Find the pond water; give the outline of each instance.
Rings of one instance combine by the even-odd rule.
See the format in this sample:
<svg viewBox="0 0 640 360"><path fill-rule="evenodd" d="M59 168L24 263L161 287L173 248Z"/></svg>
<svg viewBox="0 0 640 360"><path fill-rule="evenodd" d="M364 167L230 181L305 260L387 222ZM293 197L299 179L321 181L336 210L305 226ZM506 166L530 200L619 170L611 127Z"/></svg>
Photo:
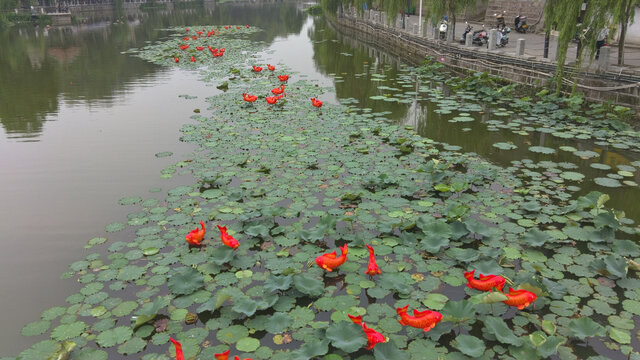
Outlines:
<svg viewBox="0 0 640 360"><path fill-rule="evenodd" d="M414 100L403 103L375 100L370 97L394 92L379 86L417 88L421 85L396 83L402 73L399 58L393 54L339 35L322 20L308 17L295 2L266 5L242 5L226 4L196 9L115 14L90 14L88 24L48 29L19 28L0 33L0 119L2 125L0 144L0 177L3 190L0 229L4 249L0 255L0 356L14 356L37 340L20 336L20 329L26 324L38 319L41 312L54 305L63 304L66 297L81 286L59 278L71 263L85 256L84 246L90 238L105 236L115 241L105 230L105 225L125 219L125 213L118 204L119 199L158 188L165 190L193 180L186 176L162 177L162 169L178 161L193 148L179 140L182 125L191 121L188 115L208 106L203 99L220 91L197 80L199 73L157 66L120 52L163 37L166 33L157 29L188 24L248 24L265 29L256 38L268 44L267 58L282 63L325 86L334 86L336 90L319 96L324 101L335 103L341 99L355 98L361 108L370 108L375 112L389 111L391 120L414 127L422 136L461 147L462 151L475 152L489 160L505 167L523 159L574 163L586 178L575 190L576 195L598 190L610 194L611 200L607 205L626 212L630 219L640 220L640 195L637 185L612 189L598 186L592 179L611 172L590 167L591 163L598 162L611 166L628 165L640 159L639 153L597 145L589 140L562 139L533 131L517 135L510 129L496 127L492 120L508 121L492 115L491 105L472 122L452 123L447 121L458 115L437 113L437 103ZM589 160L581 159L566 150L548 155L533 153L526 148L536 145L557 149L562 145L597 152L599 157ZM504 151L492 146L498 142L512 142L517 150ZM168 157L153 156L168 151L174 154ZM179 98L184 94L199 96L195 99ZM372 74L385 74L384 81ZM640 182L636 171L633 180Z"/></svg>

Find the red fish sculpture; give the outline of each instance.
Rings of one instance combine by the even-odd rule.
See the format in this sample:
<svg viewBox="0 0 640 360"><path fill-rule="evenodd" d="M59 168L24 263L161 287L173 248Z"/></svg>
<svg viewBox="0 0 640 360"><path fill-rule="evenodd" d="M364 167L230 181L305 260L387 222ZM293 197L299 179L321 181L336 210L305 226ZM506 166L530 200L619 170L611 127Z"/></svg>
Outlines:
<svg viewBox="0 0 640 360"><path fill-rule="evenodd" d="M205 48L203 47L196 47L196 50L201 51Z"/></svg>
<svg viewBox="0 0 640 360"><path fill-rule="evenodd" d="M285 89L284 85L280 85L282 86L272 89L271 92L275 95L279 95L283 93Z"/></svg>
<svg viewBox="0 0 640 360"><path fill-rule="evenodd" d="M188 234L184 237L189 245L196 246L200 246L205 234L205 225L203 221L200 222L202 229L197 228L193 230Z"/></svg>
<svg viewBox="0 0 640 360"><path fill-rule="evenodd" d="M276 104L279 98L275 96L269 96L267 97L266 98L266 102L271 105Z"/></svg>
<svg viewBox="0 0 640 360"><path fill-rule="evenodd" d="M330 272L343 264L347 259L348 247L346 243L343 247L340 247L342 253L338 258L336 251L331 253L327 253L317 257L315 261L318 266Z"/></svg>
<svg viewBox="0 0 640 360"><path fill-rule="evenodd" d="M239 246L239 242L229 234L228 234L226 226L222 227L218 224L217 226L221 232L221 239L224 245L231 247L233 249L237 249Z"/></svg>
<svg viewBox="0 0 640 360"><path fill-rule="evenodd" d="M179 58L178 57L174 57L174 60L177 64L179 62Z"/></svg>
<svg viewBox="0 0 640 360"><path fill-rule="evenodd" d="M464 277L468 280L467 287L483 291L491 291L495 287L501 292L505 283L505 278L501 276L495 275L487 275L479 274L479 280L474 279L474 274L475 270L473 270L464 273Z"/></svg>
<svg viewBox="0 0 640 360"><path fill-rule="evenodd" d="M352 322L361 326L367 338L368 343L366 349L369 350L373 349L377 343L383 343L388 340L380 333L371 328L368 328L362 320L362 316L353 316L348 314L348 316L352 321Z"/></svg>
<svg viewBox="0 0 640 360"><path fill-rule="evenodd" d="M196 60L194 56L191 56L190 61L192 62L196 62Z"/></svg>
<svg viewBox="0 0 640 360"><path fill-rule="evenodd" d="M289 75L278 75L278 79L283 82L288 81L289 77Z"/></svg>
<svg viewBox="0 0 640 360"><path fill-rule="evenodd" d="M185 37L184 36L183 41L187 41L190 40L190 37Z"/></svg>
<svg viewBox="0 0 640 360"><path fill-rule="evenodd" d="M512 306L516 306L520 311L532 303L537 299L537 296L533 293L529 291L523 289L517 290L512 289L514 288L509 288L509 293L504 295L508 296L508 300L502 301L507 305Z"/></svg>
<svg viewBox="0 0 640 360"><path fill-rule="evenodd" d="M267 64L267 67L269 71L273 71L275 70L275 66L271 65L272 64Z"/></svg>
<svg viewBox="0 0 640 360"><path fill-rule="evenodd" d="M181 46L179 47L181 50L185 50L185 49L189 48L189 45L185 45L187 44L183 45L179 45Z"/></svg>
<svg viewBox="0 0 640 360"><path fill-rule="evenodd" d="M253 71L256 72L260 72L262 71L262 67L257 66L253 65L252 68L253 66Z"/></svg>
<svg viewBox="0 0 640 360"><path fill-rule="evenodd" d="M322 105L323 104L322 101L318 100L315 98L310 98L311 102L312 100L312 105L317 108L320 108Z"/></svg>
<svg viewBox="0 0 640 360"><path fill-rule="evenodd" d="M373 349L376 344L379 343L383 343L387 341L387 340L384 335L376 331L372 328L368 328L365 323L362 323L362 328L367 338L368 343L366 349L369 350Z"/></svg>
<svg viewBox="0 0 640 360"><path fill-rule="evenodd" d="M414 308L414 317L407 314L408 305L405 306L401 308L397 308L397 314L399 314L402 319L398 320L401 325L414 327L417 328L422 328L426 332L434 328L437 323L442 320L442 316L439 312L427 310L421 312Z"/></svg>
<svg viewBox="0 0 640 360"><path fill-rule="evenodd" d="M246 93L242 93L244 101L249 102L251 103L256 101L257 100L257 96L253 95L247 95Z"/></svg>
<svg viewBox="0 0 640 360"><path fill-rule="evenodd" d="M184 357L182 348L181 343L177 341L172 338L170 338L170 341L174 344L176 351L176 360L185 360L185 357Z"/></svg>
<svg viewBox="0 0 640 360"><path fill-rule="evenodd" d="M374 250L370 245L366 244L367 249L368 247L369 255L369 259L368 268L365 274L372 276L378 275L381 274L381 271L377 265L375 261L375 255Z"/></svg>
<svg viewBox="0 0 640 360"><path fill-rule="evenodd" d="M228 358L230 350L228 350L222 353L215 353L214 356L216 360L228 360Z"/></svg>

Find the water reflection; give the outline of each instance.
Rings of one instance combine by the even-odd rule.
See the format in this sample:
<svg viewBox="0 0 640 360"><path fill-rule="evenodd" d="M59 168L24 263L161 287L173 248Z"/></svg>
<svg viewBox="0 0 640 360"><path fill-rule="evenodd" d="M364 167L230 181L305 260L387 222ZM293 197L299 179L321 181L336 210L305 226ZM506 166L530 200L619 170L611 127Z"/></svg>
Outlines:
<svg viewBox="0 0 640 360"><path fill-rule="evenodd" d="M257 39L269 43L277 37L299 32L307 16L293 3L285 3L275 6L268 4L252 5L246 4L214 6L215 2L205 1L200 7L176 11L161 10L153 11L111 11L96 13L84 13L79 16L87 22L76 25L47 28L20 28L0 33L0 85L0 121L8 139L36 141L43 130L43 122L55 120L61 101L74 105L87 104L91 106L111 106L120 94L126 94L130 84L141 79L165 76L166 69L148 63L139 59L121 54L124 50L144 45L148 41L153 41L166 35L161 29L191 24L210 24L219 25L232 23L251 24L266 30L257 34Z"/></svg>
<svg viewBox="0 0 640 360"><path fill-rule="evenodd" d="M316 22L314 32L310 35L314 42L314 58L322 72L338 76L335 86L338 98L356 98L360 108L369 108L376 112L389 111L387 117L400 124L413 126L420 135L442 142L460 146L464 152L474 152L504 167L510 167L513 161L528 159L534 162L551 161L558 163L572 163L579 167L574 170L586 176L582 182L566 181L565 185L579 187L575 195L583 195L595 190L609 194L612 200L606 205L624 211L630 219L640 220L640 205L637 201L640 196L640 188L636 186L625 186L618 188L603 187L595 183L593 179L617 172L616 166L629 164L640 159L639 153L596 144L593 140L566 139L533 130L520 135L511 129L490 127L490 120L500 120L508 123L510 119L493 115L489 106L483 105L484 112L472 114L476 121L457 123L448 122L458 114L439 114L437 102L424 100L428 95L419 92L420 84L410 83L400 76L399 65L402 61L402 52L396 49L381 49L368 38L361 40L354 34L343 35L327 24ZM560 146L569 146L581 150L591 150L601 155L591 159L583 159L568 151L560 150ZM406 103L372 100L371 96L405 93L401 97ZM536 145L556 149L556 153L548 155L531 152L528 148ZM516 150L504 151L492 146L497 142L510 142L518 146ZM611 170L602 170L591 167L591 163L601 163L611 166ZM640 172L635 172L633 177L623 178L640 184ZM384 73L384 81L371 75ZM448 96L448 88L441 88L443 96ZM440 84L421 84L428 86L440 86ZM526 124L535 128L535 123Z"/></svg>

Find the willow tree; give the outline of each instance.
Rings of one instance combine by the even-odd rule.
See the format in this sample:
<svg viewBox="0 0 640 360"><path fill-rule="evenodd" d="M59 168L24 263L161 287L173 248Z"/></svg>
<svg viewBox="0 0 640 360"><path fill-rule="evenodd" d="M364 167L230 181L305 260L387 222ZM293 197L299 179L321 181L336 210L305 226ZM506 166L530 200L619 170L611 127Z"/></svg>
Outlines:
<svg viewBox="0 0 640 360"><path fill-rule="evenodd" d="M592 60L596 50L596 41L601 30L612 24L620 24L621 30L619 42L618 65L622 65L624 61L624 41L628 24L633 20L635 6L640 4L640 0L547 0L544 11L545 15L545 30L550 32L553 28L559 32L558 41L556 79L556 91L559 95L562 88L562 79L564 75L564 65L570 41L576 36L576 31L581 34L580 39L582 45L578 49L575 72L580 71L584 55ZM582 22L578 23L583 2L586 6Z"/></svg>
<svg viewBox="0 0 640 360"><path fill-rule="evenodd" d="M430 18L433 24L437 23L441 19L446 15L448 16L452 34L455 39L455 34L456 14L464 12L469 9L477 7L477 0L425 0L425 18ZM482 0L483 2L487 2L487 0Z"/></svg>
<svg viewBox="0 0 640 360"><path fill-rule="evenodd" d="M633 23L635 15L635 8L640 5L640 0L609 0L613 3L611 11L613 23L620 25L620 35L618 41L618 56L617 63L620 67L624 65L624 53L625 41L628 25Z"/></svg>

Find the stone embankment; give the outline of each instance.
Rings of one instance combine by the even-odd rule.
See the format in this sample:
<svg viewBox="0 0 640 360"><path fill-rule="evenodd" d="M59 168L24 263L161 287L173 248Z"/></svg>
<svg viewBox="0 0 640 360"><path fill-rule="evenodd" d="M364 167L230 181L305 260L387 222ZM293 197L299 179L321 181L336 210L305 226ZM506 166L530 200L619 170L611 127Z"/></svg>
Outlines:
<svg viewBox="0 0 640 360"><path fill-rule="evenodd" d="M368 43L373 43L413 63L421 63L427 54L442 60L446 65L459 71L476 71L487 72L518 83L545 86L554 75L556 68L554 45L557 43L552 39L549 59L526 50L527 42L539 48L541 35L511 33L511 41L506 47L490 50L486 47L460 43L438 40L438 32L428 26L420 30L417 16L401 19L390 25L384 21L385 14L370 10L361 15L352 10L340 13L336 19L336 25L339 30ZM616 48L608 48L603 53L600 61L594 64L587 64L573 80L563 79L567 85L576 85L578 90L583 93L587 99L594 101L608 101L640 111L640 67L631 66L619 68L610 65L615 56L611 50ZM564 66L566 75L575 73L575 66L569 64ZM464 25L459 23L456 27L457 39L463 33ZM635 61L635 55L640 54L640 49L632 49L631 60ZM516 43L521 43L517 50ZM517 40L524 37L523 41Z"/></svg>

